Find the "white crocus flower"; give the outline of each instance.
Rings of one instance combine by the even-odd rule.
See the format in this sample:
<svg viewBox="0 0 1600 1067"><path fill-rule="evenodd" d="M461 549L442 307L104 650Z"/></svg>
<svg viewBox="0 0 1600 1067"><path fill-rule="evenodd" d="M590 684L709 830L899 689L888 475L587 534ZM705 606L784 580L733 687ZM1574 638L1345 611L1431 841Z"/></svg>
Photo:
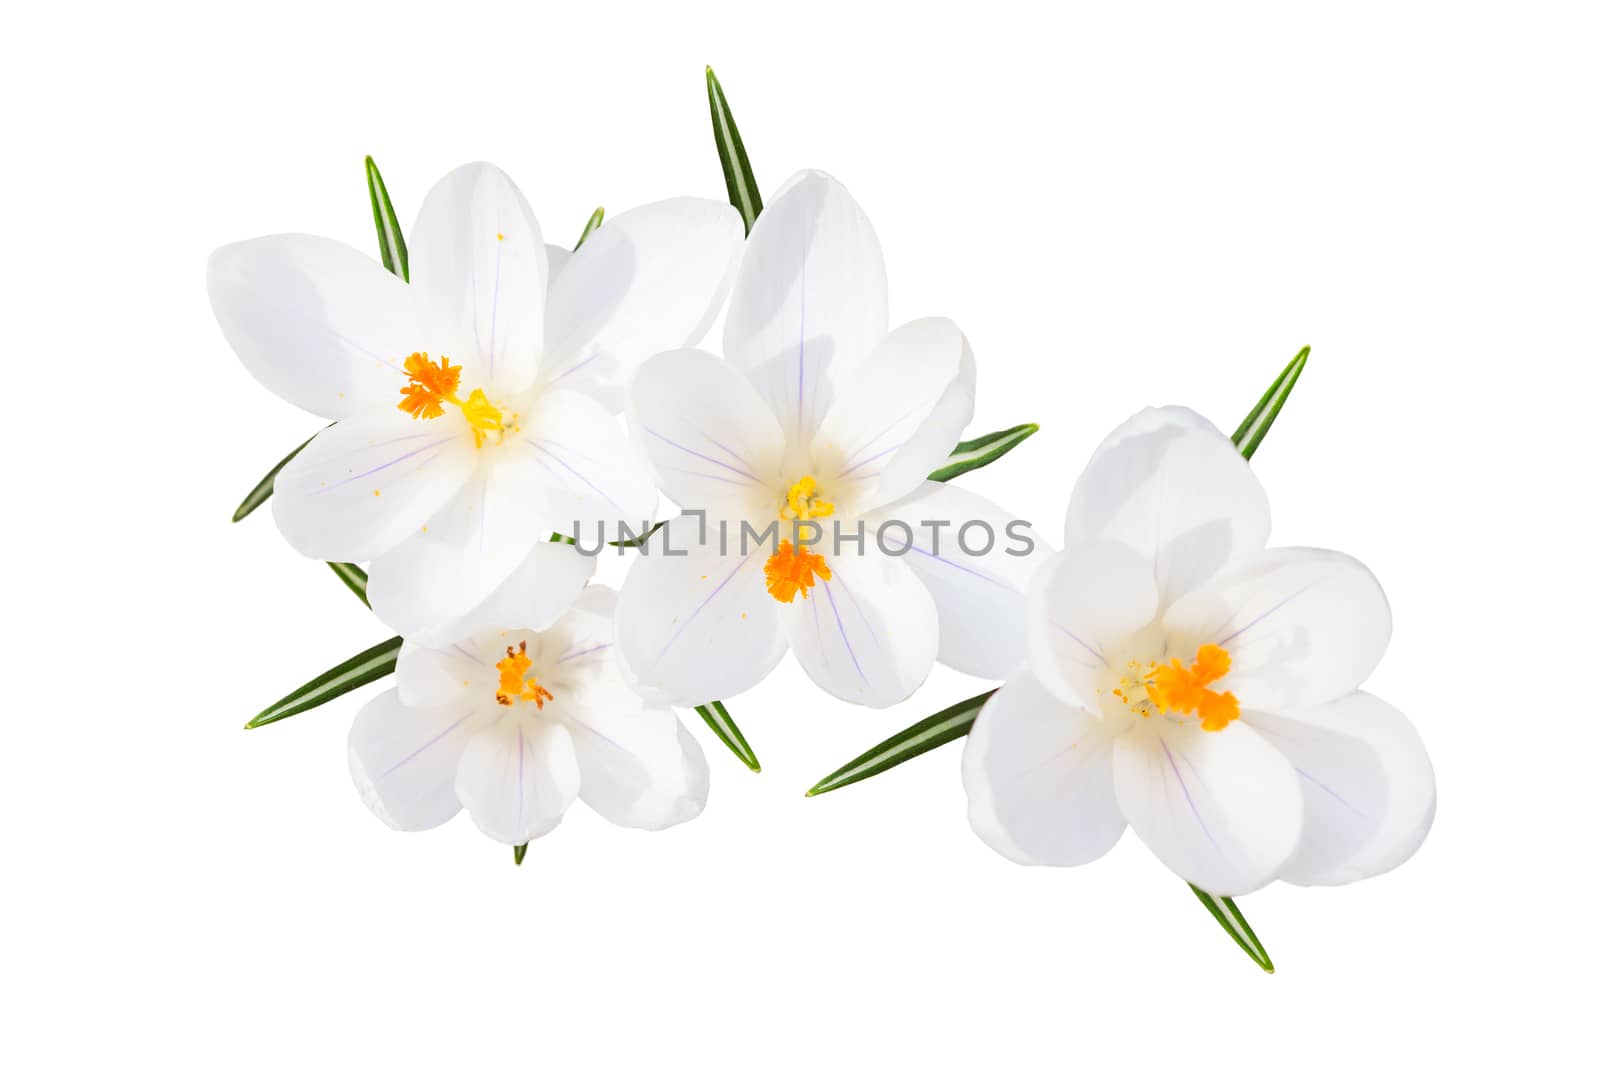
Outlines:
<svg viewBox="0 0 1600 1067"><path fill-rule="evenodd" d="M425 830L443 824L465 807L482 833L505 844L521 845L554 829L576 797L617 825L657 830L693 818L704 808L709 782L704 754L670 707L649 703L627 683L613 656L613 592L589 586L566 614L546 629L483 630L442 649L403 643L396 665L397 686L371 701L354 720L348 745L352 775L365 802L386 824L400 830Z"/></svg>
<svg viewBox="0 0 1600 1067"><path fill-rule="evenodd" d="M355 249L312 235L280 235L229 245L213 253L207 274L211 304L226 337L250 373L280 397L338 423L321 433L277 475L272 511L291 546L319 560L371 561L369 597L380 619L410 639L446 643L490 619L486 602L517 597L507 582L526 582L530 548L551 532L606 519L637 524L654 511L656 493L607 405L619 402L619 383L649 353L700 338L721 304L742 242L739 215L725 203L685 198L648 205L617 216L593 233L576 254L546 248L536 217L505 174L481 162L451 171L427 195L410 238L410 285Z"/></svg>
<svg viewBox="0 0 1600 1067"><path fill-rule="evenodd" d="M1419 736L1399 711L1358 689L1379 661L1392 631L1389 608L1377 581L1361 563L1336 551L1265 547L1269 526L1267 498L1249 466L1224 434L1186 408L1144 410L1115 431L1100 447L1076 485L1068 510L1064 550L1041 569L1029 594L1027 666L986 703L975 723L963 758L971 824L986 842L1016 862L1068 866L1093 861L1112 847L1128 823L1171 870L1204 890L1231 897L1278 879L1300 884L1338 884L1382 873L1415 852L1431 826L1435 796L1433 772Z"/></svg>
<svg viewBox="0 0 1600 1067"><path fill-rule="evenodd" d="M951 321L929 317L887 330L886 279L881 250L868 220L843 187L826 175L807 171L792 179L767 206L750 234L729 307L722 358L692 349L661 353L641 366L628 395L629 432L650 458L660 488L690 514L671 521L665 542L636 561L620 592L618 633L623 656L634 676L690 705L732 696L756 684L791 647L813 680L837 697L875 707L904 700L924 680L941 649L947 662L969 672L1001 678L1022 659L1021 592L1039 559L1005 554L1010 516L970 493L924 480L946 459L972 414L975 365L965 337ZM972 554L960 551L959 528L978 520L997 540L988 552L978 532L966 538ZM824 539L808 548L795 522L817 522ZM780 536L757 541L777 521Z"/></svg>

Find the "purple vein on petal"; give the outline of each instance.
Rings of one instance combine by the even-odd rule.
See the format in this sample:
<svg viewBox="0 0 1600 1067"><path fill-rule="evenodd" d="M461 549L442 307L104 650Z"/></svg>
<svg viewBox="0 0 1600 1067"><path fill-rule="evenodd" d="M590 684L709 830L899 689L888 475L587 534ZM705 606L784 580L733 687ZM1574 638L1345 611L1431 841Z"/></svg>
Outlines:
<svg viewBox="0 0 1600 1067"><path fill-rule="evenodd" d="M1164 738L1160 738L1159 742L1174 776L1195 819L1210 843L1221 853L1221 847L1216 841L1193 799L1186 782L1178 768L1172 753Z"/></svg>
<svg viewBox="0 0 1600 1067"><path fill-rule="evenodd" d="M1311 582L1286 597L1238 630L1216 642L1220 645L1226 645L1242 635L1314 587L1318 582Z"/></svg>
<svg viewBox="0 0 1600 1067"><path fill-rule="evenodd" d="M671 439L651 427L645 427L646 432L651 436L676 449L710 464L746 478L752 483L757 483L757 479L751 472L716 459Z"/></svg>
<svg viewBox="0 0 1600 1067"><path fill-rule="evenodd" d="M448 442L450 438L444 438L420 447L379 465L340 481L318 489L313 495L319 495L370 476L429 450L439 447Z"/></svg>
<svg viewBox="0 0 1600 1067"><path fill-rule="evenodd" d="M524 439L527 444L558 464L575 478L597 495L603 499L619 513L623 511L622 507L606 493L581 473L538 441L530 439Z"/></svg>
<svg viewBox="0 0 1600 1067"><path fill-rule="evenodd" d="M839 634L861 680L866 681L865 674L857 657L845 628L829 582L823 585L823 589L827 594L834 618Z"/></svg>
<svg viewBox="0 0 1600 1067"><path fill-rule="evenodd" d="M595 645L579 650L567 652L557 659L557 664L565 663L572 659L611 647L612 643L608 642Z"/></svg>
<svg viewBox="0 0 1600 1067"><path fill-rule="evenodd" d="M453 732L475 715L474 711L467 713L418 748L384 771L378 776L380 780L400 769L441 740Z"/></svg>
<svg viewBox="0 0 1600 1067"><path fill-rule="evenodd" d="M658 654L655 662L658 663L710 602L722 591L753 557L747 555L733 568L728 573L677 628Z"/></svg>
<svg viewBox="0 0 1600 1067"><path fill-rule="evenodd" d="M1072 640L1096 658L1104 666L1109 666L1108 662L1103 654L1063 625L1053 620L1051 622L1053 627L1066 635Z"/></svg>

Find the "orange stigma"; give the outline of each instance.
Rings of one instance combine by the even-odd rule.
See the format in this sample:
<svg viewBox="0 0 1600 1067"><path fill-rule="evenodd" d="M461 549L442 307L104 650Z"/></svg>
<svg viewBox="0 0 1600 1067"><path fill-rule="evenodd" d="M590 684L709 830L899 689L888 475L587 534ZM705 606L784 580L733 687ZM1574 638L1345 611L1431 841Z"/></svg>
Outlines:
<svg viewBox="0 0 1600 1067"><path fill-rule="evenodd" d="M767 591L775 600L791 604L797 593L806 599L817 578L828 581L832 575L824 557L810 552L804 547L796 547L788 540L783 540L765 565Z"/></svg>
<svg viewBox="0 0 1600 1067"><path fill-rule="evenodd" d="M1186 668L1176 657L1167 665L1130 663L1118 686L1110 692L1132 710L1146 717L1153 713L1197 714L1203 730L1214 732L1220 731L1239 716L1239 701L1230 691L1218 692L1209 687L1226 676L1231 666L1231 655L1224 649L1212 643L1198 648L1193 665ZM1134 699L1142 689L1144 698Z"/></svg>
<svg viewBox="0 0 1600 1067"><path fill-rule="evenodd" d="M433 419L442 415L446 404L459 408L472 430L476 446L481 448L488 432L503 434L506 428L501 412L490 403L481 389L474 389L464 402L457 395L461 373L460 366L452 366L447 356L437 363L425 352L414 352L405 360L404 367L410 383L400 389L403 398L398 405L399 409L419 419Z"/></svg>
<svg viewBox="0 0 1600 1067"><path fill-rule="evenodd" d="M509 706L516 700L535 703L541 710L546 701L554 698L550 691L539 685L537 677L526 677L526 673L533 665L526 652L526 641L521 641L517 647L507 646L505 658L496 663L500 676L500 683L496 695L496 701L502 705Z"/></svg>

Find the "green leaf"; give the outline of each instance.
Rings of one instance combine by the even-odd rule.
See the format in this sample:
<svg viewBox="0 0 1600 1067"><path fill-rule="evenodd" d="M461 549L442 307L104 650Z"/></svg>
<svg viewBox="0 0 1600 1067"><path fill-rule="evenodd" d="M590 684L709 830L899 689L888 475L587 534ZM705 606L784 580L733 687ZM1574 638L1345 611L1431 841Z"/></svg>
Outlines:
<svg viewBox="0 0 1600 1067"><path fill-rule="evenodd" d="M950 463L928 475L928 480L944 482L992 463L1007 453L1038 430L1038 424L1022 424L1009 429L989 434L958 444L951 454Z"/></svg>
<svg viewBox="0 0 1600 1067"><path fill-rule="evenodd" d="M359 653L297 689L273 704L250 720L244 728L251 729L279 721L319 706L341 695L391 674L403 639L397 636L390 638Z"/></svg>
<svg viewBox="0 0 1600 1067"><path fill-rule="evenodd" d="M960 702L921 720L870 749L823 778L807 791L806 796L815 796L872 777L905 761L948 743L969 733L981 707L996 690L992 690Z"/></svg>
<svg viewBox="0 0 1600 1067"><path fill-rule="evenodd" d="M715 701L708 705L696 706L696 710L715 735L752 771L759 773L761 769L759 761L734 720L720 701Z"/></svg>
<svg viewBox="0 0 1600 1067"><path fill-rule="evenodd" d="M269 499L274 491L275 479L281 469L314 439L313 435L276 463L245 497L233 514L232 520L235 524L243 519Z"/></svg>
<svg viewBox="0 0 1600 1067"><path fill-rule="evenodd" d="M586 240L602 223L605 212L603 206L595 208L573 248L574 252L578 250Z"/></svg>
<svg viewBox="0 0 1600 1067"><path fill-rule="evenodd" d="M391 272L409 282L408 253L403 233L379 170L371 155L365 158L367 182L383 265Z"/></svg>
<svg viewBox="0 0 1600 1067"><path fill-rule="evenodd" d="M1251 458L1270 429L1299 378L1309 358L1310 346L1305 346L1288 364L1233 434L1231 439L1246 460Z"/></svg>
<svg viewBox="0 0 1600 1067"><path fill-rule="evenodd" d="M528 843L523 843L513 847L513 854L514 862L517 866L521 866L525 857L528 847Z"/></svg>
<svg viewBox="0 0 1600 1067"><path fill-rule="evenodd" d="M328 561L327 565L342 582L370 609L370 604L366 592L368 577L365 571L360 567L353 563Z"/></svg>
<svg viewBox="0 0 1600 1067"><path fill-rule="evenodd" d="M1231 898L1216 896L1190 884L1191 890L1221 926L1248 956L1267 973L1275 973L1275 968L1266 950L1235 903Z"/></svg>
<svg viewBox="0 0 1600 1067"><path fill-rule="evenodd" d="M740 135L722 88L712 68L708 66L705 71L713 133L727 188L729 202L743 217L747 236L763 208L760 192Z"/></svg>

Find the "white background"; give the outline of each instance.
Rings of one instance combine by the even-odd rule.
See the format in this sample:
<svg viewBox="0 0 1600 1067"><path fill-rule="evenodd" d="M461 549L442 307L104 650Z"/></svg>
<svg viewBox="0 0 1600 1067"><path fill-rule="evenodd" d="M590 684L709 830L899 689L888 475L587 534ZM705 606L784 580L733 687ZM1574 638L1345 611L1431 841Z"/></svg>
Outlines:
<svg viewBox="0 0 1600 1067"><path fill-rule="evenodd" d="M1051 1061L1316 1062L1466 1056L1572 1059L1589 1046L1595 948L1595 394L1600 281L1599 34L1583 11L1526 4L1081 10L993 3L889 12L864 3L426 6L277 3L245 7L39 6L9 13L3 51L5 667L0 1057L12 1062L301 1063ZM1013 867L969 832L954 745L844 792L804 800L808 784L889 732L987 685L942 670L904 707L874 712L826 699L792 662L731 706L766 766L753 776L703 732L715 783L703 818L657 835L615 829L580 807L518 867L464 819L422 836L389 832L360 805L345 768L345 734L362 694L248 735L240 724L276 697L384 633L326 570L282 545L266 512L230 527L230 510L263 470L319 424L258 388L225 347L204 299L204 257L224 241L296 229L375 249L361 156L377 157L403 220L449 167L485 157L517 178L553 239L571 243L589 213L686 193L722 196L701 74L709 61L723 78L762 186L815 166L843 179L875 222L888 257L893 322L940 313L963 325L980 360L976 433L1035 419L1045 428L1003 463L963 480L1057 536L1071 482L1098 438L1143 404L1187 403L1230 430L1295 350L1313 344L1311 365L1255 463L1273 499L1276 543L1333 546L1365 560L1386 584L1397 628L1371 688L1412 715L1436 761L1441 803L1432 839L1398 872L1343 890L1268 889L1241 902L1280 968L1260 973L1130 833L1106 860L1074 871Z"/></svg>

